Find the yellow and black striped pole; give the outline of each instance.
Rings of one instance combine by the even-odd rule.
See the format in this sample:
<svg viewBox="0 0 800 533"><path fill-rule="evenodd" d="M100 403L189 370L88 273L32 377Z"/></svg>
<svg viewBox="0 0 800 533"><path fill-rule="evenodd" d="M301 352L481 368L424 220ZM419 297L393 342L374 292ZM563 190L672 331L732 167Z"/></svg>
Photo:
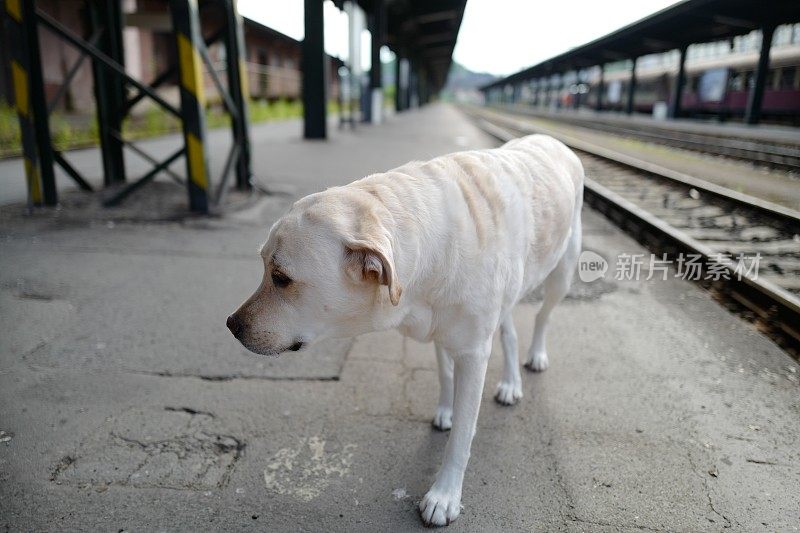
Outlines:
<svg viewBox="0 0 800 533"><path fill-rule="evenodd" d="M205 101L201 57L197 47L203 46L196 0L170 0L170 4L177 45L183 130L185 140L190 210L207 214L209 205L208 195L209 185L208 159L206 149L206 131L204 113Z"/></svg>
<svg viewBox="0 0 800 533"><path fill-rule="evenodd" d="M20 125L29 205L56 205L57 199L53 166L53 153L51 144L39 49L38 34L36 24L34 2L27 0L5 0L4 7L9 23L10 42L12 47L10 68L14 91L15 105Z"/></svg>

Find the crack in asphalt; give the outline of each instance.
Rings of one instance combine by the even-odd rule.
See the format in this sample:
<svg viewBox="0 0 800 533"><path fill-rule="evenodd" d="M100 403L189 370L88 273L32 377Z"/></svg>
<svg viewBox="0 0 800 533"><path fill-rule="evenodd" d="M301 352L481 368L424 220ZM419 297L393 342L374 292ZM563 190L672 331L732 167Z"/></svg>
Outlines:
<svg viewBox="0 0 800 533"><path fill-rule="evenodd" d="M215 419L215 415L213 413L206 411L198 410L188 407L180 407L166 406L164 409L171 412L179 412L188 414L193 415L204 415Z"/></svg>
<svg viewBox="0 0 800 533"><path fill-rule="evenodd" d="M163 372L156 372L136 370L132 370L127 373L154 377L171 378L187 378L213 382L227 382L237 380L276 381L320 382L332 382L340 381L340 375L310 377L292 376L270 376L258 375L236 374L203 374Z"/></svg>
<svg viewBox="0 0 800 533"><path fill-rule="evenodd" d="M687 457L693 472L702 482L704 487L708 505L712 512L725 521L725 525L723 527L727 529L732 527L732 523L729 518L717 510L711 497L711 490L706 477L698 469L691 454L691 450L687 450Z"/></svg>
<svg viewBox="0 0 800 533"><path fill-rule="evenodd" d="M574 515L567 515L567 519L573 522L583 523L588 524L614 528L616 529L623 528L637 529L645 531L651 531L661 533L674 531L672 530L655 528L647 526L635 524L621 524L609 522L582 519Z"/></svg>

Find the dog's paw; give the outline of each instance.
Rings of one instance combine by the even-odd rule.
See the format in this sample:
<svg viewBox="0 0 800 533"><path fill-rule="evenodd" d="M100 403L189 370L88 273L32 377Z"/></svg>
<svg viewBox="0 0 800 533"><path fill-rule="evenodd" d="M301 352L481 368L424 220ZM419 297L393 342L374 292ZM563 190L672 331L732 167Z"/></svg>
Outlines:
<svg viewBox="0 0 800 533"><path fill-rule="evenodd" d="M441 431L447 431L451 429L452 425L452 408L446 407L438 406L435 413L432 423L433 427Z"/></svg>
<svg viewBox="0 0 800 533"><path fill-rule="evenodd" d="M421 518L424 524L428 526L443 526L448 525L459 516L461 508L459 495L450 493L445 491L439 491L434 487L425 495L420 503L419 507Z"/></svg>
<svg viewBox="0 0 800 533"><path fill-rule="evenodd" d="M523 396L521 385L520 383L509 383L502 381L498 384L494 397L497 402L502 405L508 406L516 404Z"/></svg>
<svg viewBox="0 0 800 533"><path fill-rule="evenodd" d="M547 369L549 365L548 355L544 352L542 353L535 354L524 364L525 368L533 372L541 372Z"/></svg>

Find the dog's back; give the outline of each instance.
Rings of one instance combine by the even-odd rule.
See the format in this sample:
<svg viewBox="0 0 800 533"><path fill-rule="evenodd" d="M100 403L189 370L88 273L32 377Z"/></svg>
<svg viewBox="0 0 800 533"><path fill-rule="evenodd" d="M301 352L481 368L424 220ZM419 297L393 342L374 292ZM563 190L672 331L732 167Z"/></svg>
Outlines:
<svg viewBox="0 0 800 533"><path fill-rule="evenodd" d="M428 220L431 232L440 233L436 249L444 245L439 262L449 271L453 270L452 260L463 263L455 270L472 276L465 264L483 265L491 257L500 270L492 276L508 279L502 288L511 305L526 292L540 283L555 266L564 251L582 204L583 168L577 156L559 141L545 135L533 135L511 141L496 149L468 151L445 155L426 162L411 162L386 173L368 177L353 184L384 184L394 190L407 210L413 211L417 217ZM517 263L522 267L518 274L512 271Z"/></svg>

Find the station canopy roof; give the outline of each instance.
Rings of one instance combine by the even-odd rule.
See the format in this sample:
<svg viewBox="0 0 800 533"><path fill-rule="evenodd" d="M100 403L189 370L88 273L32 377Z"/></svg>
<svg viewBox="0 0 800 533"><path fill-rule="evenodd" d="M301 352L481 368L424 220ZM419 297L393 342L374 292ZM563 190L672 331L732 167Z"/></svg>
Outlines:
<svg viewBox="0 0 800 533"><path fill-rule="evenodd" d="M453 53L467 0L383 0L386 10L386 43L394 52L399 52L422 67L433 86L433 91L438 91L445 84L451 64ZM368 15L374 12L377 2L373 0L358 0L358 5L362 7ZM337 7L343 8L344 0L335 0Z"/></svg>
<svg viewBox="0 0 800 533"><path fill-rule="evenodd" d="M800 22L800 0L685 0L604 36L485 86L480 89L484 90L554 74L676 49L689 44L721 40L748 33L767 25Z"/></svg>

